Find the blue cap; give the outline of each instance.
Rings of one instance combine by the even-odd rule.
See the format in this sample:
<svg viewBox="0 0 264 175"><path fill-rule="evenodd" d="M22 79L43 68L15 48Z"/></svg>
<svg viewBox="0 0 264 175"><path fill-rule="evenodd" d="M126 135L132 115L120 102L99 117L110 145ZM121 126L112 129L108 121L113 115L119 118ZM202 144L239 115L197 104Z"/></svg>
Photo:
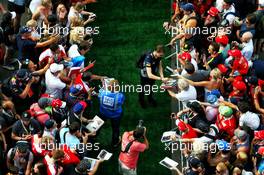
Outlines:
<svg viewBox="0 0 264 175"><path fill-rule="evenodd" d="M73 106L73 112L77 114L79 114L87 107L87 103L83 101L81 101L77 103Z"/></svg>
<svg viewBox="0 0 264 175"><path fill-rule="evenodd" d="M26 26L22 26L24 27L21 27L19 32L21 33L19 34L23 34L32 32L32 29Z"/></svg>
<svg viewBox="0 0 264 175"><path fill-rule="evenodd" d="M206 101L211 104L213 104L219 99L214 95L211 94L207 96Z"/></svg>
<svg viewBox="0 0 264 175"><path fill-rule="evenodd" d="M81 84L77 84L70 87L70 93L75 94L79 93L83 88L83 86Z"/></svg>
<svg viewBox="0 0 264 175"><path fill-rule="evenodd" d="M217 140L216 143L218 147L219 150L222 151L227 151L231 149L231 147L230 143L226 142L228 141L222 140Z"/></svg>
<svg viewBox="0 0 264 175"><path fill-rule="evenodd" d="M72 63L73 63L72 67L80 67L84 61L85 59L85 57L83 56L79 56L72 58Z"/></svg>
<svg viewBox="0 0 264 175"><path fill-rule="evenodd" d="M220 98L221 94L219 90L217 89L215 89L211 91L210 94L213 95L214 95L218 98Z"/></svg>
<svg viewBox="0 0 264 175"><path fill-rule="evenodd" d="M192 3L186 3L186 4L182 6L182 9L185 11L193 11L194 9L194 7Z"/></svg>

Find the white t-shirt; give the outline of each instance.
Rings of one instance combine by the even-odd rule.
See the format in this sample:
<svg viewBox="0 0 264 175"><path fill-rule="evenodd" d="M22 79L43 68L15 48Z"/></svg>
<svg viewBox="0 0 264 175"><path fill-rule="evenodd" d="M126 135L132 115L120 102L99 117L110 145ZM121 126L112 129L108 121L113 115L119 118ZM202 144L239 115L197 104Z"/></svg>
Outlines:
<svg viewBox="0 0 264 175"><path fill-rule="evenodd" d="M76 146L80 144L80 140L75 136L70 134L69 132L69 128L63 128L62 130L61 128L60 135L61 144L65 144L71 148L76 148L78 147ZM64 138L64 134L66 133L65 137L66 141L65 143L64 140L65 142Z"/></svg>
<svg viewBox="0 0 264 175"><path fill-rule="evenodd" d="M69 48L68 53L69 58L71 58L71 59L76 57L81 56L81 55L78 50L78 46L75 44L73 45Z"/></svg>
<svg viewBox="0 0 264 175"><path fill-rule="evenodd" d="M216 2L215 7L219 10L217 11L222 12L223 10L223 2L225 1L221 0L216 0Z"/></svg>
<svg viewBox="0 0 264 175"><path fill-rule="evenodd" d="M235 15L233 14L228 14L226 17L226 18L229 22L229 25L232 25L234 21L235 17ZM235 13L236 10L235 9L233 5L232 4L228 10L224 10L223 15L224 18L225 14L229 13L230 12Z"/></svg>
<svg viewBox="0 0 264 175"><path fill-rule="evenodd" d="M245 126L246 126L252 129L252 130L256 130L259 126L260 124L260 120L259 116L255 113L249 111L245 113L240 116L239 121L239 125L240 127Z"/></svg>
<svg viewBox="0 0 264 175"><path fill-rule="evenodd" d="M52 57L53 59L54 55L51 50L52 49L47 49L45 50L41 53L39 57L39 61L41 61L45 59L49 59L49 57ZM66 53L64 47L61 45L59 45L60 55L65 55L66 57Z"/></svg>
<svg viewBox="0 0 264 175"><path fill-rule="evenodd" d="M196 100L197 96L197 94L196 90L194 86L189 85L189 89L186 91L182 91L174 96L180 101L182 101L184 106L186 106L188 101L192 100Z"/></svg>
<svg viewBox="0 0 264 175"><path fill-rule="evenodd" d="M46 91L46 93L54 96L54 98L60 98L61 100L62 96L62 91L66 86L66 84L59 79L60 78L54 76L50 71L50 69L48 69L45 74Z"/></svg>
<svg viewBox="0 0 264 175"><path fill-rule="evenodd" d="M244 46L242 50L241 51L242 55L247 59L247 61L251 60L251 58L253 54L254 48L252 39L247 43L243 43L243 47Z"/></svg>

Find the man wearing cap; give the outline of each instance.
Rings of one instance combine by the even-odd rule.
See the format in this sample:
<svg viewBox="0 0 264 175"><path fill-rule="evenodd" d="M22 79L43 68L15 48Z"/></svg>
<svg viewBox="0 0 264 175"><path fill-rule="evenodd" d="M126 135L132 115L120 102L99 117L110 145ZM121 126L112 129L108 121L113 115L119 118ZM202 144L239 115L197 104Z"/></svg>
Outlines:
<svg viewBox="0 0 264 175"><path fill-rule="evenodd" d="M176 118L175 123L178 128L181 133L182 131L182 135L181 137L182 139L189 138L196 138L198 137L198 133L201 133L201 131L195 128L194 128L188 124L186 123L182 120L178 118L178 115L177 117L176 115L175 120Z"/></svg>
<svg viewBox="0 0 264 175"><path fill-rule="evenodd" d="M146 108L145 99L144 99L146 94L149 93L148 98L149 103L154 106L157 106L156 102L153 97L153 93L152 88L155 83L155 80L167 81L167 78L164 78L163 71L162 62L161 60L164 55L164 49L162 45L158 45L154 51L150 53L148 53L142 57L142 61L140 58L139 68L141 69L140 72L140 83L142 87L141 93L140 91L139 94L139 101L142 108ZM156 76L159 71L160 76ZM150 90L148 93L146 89Z"/></svg>
<svg viewBox="0 0 264 175"><path fill-rule="evenodd" d="M12 99L15 105L16 109L19 114L26 110L28 107L32 102L34 95L34 91L32 90L32 86L37 80L33 77L31 76L29 71L26 69L21 69L14 73L16 74L5 81L7 82L3 84L2 90L5 95L9 97L12 97Z"/></svg>
<svg viewBox="0 0 264 175"><path fill-rule="evenodd" d="M191 43L194 44L194 40L193 36L194 36L196 31L195 28L198 24L198 21L196 15L194 11L194 7L192 3L186 3L181 7L183 10L184 15L182 19L178 22L183 26L179 27L182 28L180 33L175 36L170 42L171 45L173 45L176 40L184 38L186 43ZM182 42L181 44L183 44ZM188 42L187 41L188 39Z"/></svg>
<svg viewBox="0 0 264 175"><path fill-rule="evenodd" d="M243 81L241 77L236 77L233 82L232 84L233 88L233 90L229 95L229 99L232 101L236 102L236 104L244 98L246 94L247 87L245 83Z"/></svg>
<svg viewBox="0 0 264 175"><path fill-rule="evenodd" d="M232 76L237 75L235 76L241 75L245 75L247 74L249 69L248 62L242 55L241 51L237 49L233 49L235 50L229 50L228 52L229 56L233 57L234 59L232 67L231 65L232 70L230 74L230 76Z"/></svg>
<svg viewBox="0 0 264 175"><path fill-rule="evenodd" d="M59 77L61 73L61 72L64 68L63 64L60 64L54 63L52 64L51 64L50 68L46 71L45 76L46 90L45 94L46 93L53 96L55 98L62 98L62 93L63 89L67 87L67 86L64 82L63 83Z"/></svg>
<svg viewBox="0 0 264 175"><path fill-rule="evenodd" d="M216 125L221 133L225 133L229 135L226 136L233 137L234 135L234 130L235 130L237 126L236 125L236 119L234 115L233 116L233 112L232 108L231 108L227 106L220 106L219 109L219 113L217 117L216 124Z"/></svg>
<svg viewBox="0 0 264 175"><path fill-rule="evenodd" d="M217 36L215 39L215 42L219 44L220 46L219 51L222 55L223 59L226 59L228 56L228 52L230 49L229 39L227 35L219 35L221 36Z"/></svg>
<svg viewBox="0 0 264 175"><path fill-rule="evenodd" d="M30 140L32 137L32 135L37 134L40 132L40 126L38 122L34 119L31 116L29 112L25 112L21 115L21 119L15 122L15 124L13 125L11 138L16 141L20 141L21 140L26 141L30 141Z"/></svg>
<svg viewBox="0 0 264 175"><path fill-rule="evenodd" d="M179 60L181 64L183 67L188 63L194 64L193 65L196 72L198 70L198 66L196 61L194 60L189 52L182 52L182 53L178 55ZM187 73L184 68L181 73L181 75L185 75Z"/></svg>
<svg viewBox="0 0 264 175"><path fill-rule="evenodd" d="M16 39L18 50L18 59L21 60L27 59L31 60L35 63L39 62L38 61L35 54L35 48L40 48L45 47L57 41L59 36L52 37L48 40L44 42L37 42L33 40L32 41L31 35L32 29L31 29L28 27L25 26L21 28L19 34L18 34Z"/></svg>

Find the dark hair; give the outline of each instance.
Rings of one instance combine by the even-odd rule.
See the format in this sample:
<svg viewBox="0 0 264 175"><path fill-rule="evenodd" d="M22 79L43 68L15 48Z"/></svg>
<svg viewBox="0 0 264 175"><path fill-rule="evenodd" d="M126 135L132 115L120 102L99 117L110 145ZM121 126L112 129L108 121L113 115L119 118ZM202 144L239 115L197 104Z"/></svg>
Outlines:
<svg viewBox="0 0 264 175"><path fill-rule="evenodd" d="M159 53L164 53L164 49L163 45L157 45L155 50Z"/></svg>
<svg viewBox="0 0 264 175"><path fill-rule="evenodd" d="M138 127L140 128L136 128L133 133L133 137L136 139L139 139L143 137L144 133L144 128L142 127Z"/></svg>
<svg viewBox="0 0 264 175"><path fill-rule="evenodd" d="M89 41L85 40L83 41L81 41L79 45L79 50L86 50L90 49L90 45Z"/></svg>
<svg viewBox="0 0 264 175"><path fill-rule="evenodd" d="M80 131L80 124L78 122L74 122L70 124L69 128L69 132L72 134L78 131L79 129Z"/></svg>
<svg viewBox="0 0 264 175"><path fill-rule="evenodd" d="M255 14L253 13L249 14L246 16L246 18L249 22L251 24L255 24L257 22L257 18Z"/></svg>
<svg viewBox="0 0 264 175"><path fill-rule="evenodd" d="M54 43L52 44L51 44L49 48L51 49L51 51L55 52L58 48L59 50L59 48L58 44Z"/></svg>
<svg viewBox="0 0 264 175"><path fill-rule="evenodd" d="M57 20L57 16L54 14L50 14L52 15L49 15L47 19L48 19L48 21L52 26L56 24Z"/></svg>
<svg viewBox="0 0 264 175"><path fill-rule="evenodd" d="M185 71L189 74L193 74L195 71L194 65L192 63L188 62L184 65L184 67Z"/></svg>
<svg viewBox="0 0 264 175"><path fill-rule="evenodd" d="M238 109L243 113L247 113L245 112L250 111L251 108L248 102L243 101L239 101L241 102L238 102Z"/></svg>
<svg viewBox="0 0 264 175"><path fill-rule="evenodd" d="M218 52L220 48L220 44L216 43L217 42L213 42L210 44L213 48L213 51Z"/></svg>

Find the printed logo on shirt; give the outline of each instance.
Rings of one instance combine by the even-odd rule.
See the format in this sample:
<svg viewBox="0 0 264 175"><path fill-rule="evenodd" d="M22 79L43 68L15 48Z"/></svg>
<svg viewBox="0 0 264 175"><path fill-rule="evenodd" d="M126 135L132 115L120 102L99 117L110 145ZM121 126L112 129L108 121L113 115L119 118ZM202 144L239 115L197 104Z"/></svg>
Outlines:
<svg viewBox="0 0 264 175"><path fill-rule="evenodd" d="M114 105L114 98L106 96L104 96L103 99L103 104L109 106L113 107Z"/></svg>

